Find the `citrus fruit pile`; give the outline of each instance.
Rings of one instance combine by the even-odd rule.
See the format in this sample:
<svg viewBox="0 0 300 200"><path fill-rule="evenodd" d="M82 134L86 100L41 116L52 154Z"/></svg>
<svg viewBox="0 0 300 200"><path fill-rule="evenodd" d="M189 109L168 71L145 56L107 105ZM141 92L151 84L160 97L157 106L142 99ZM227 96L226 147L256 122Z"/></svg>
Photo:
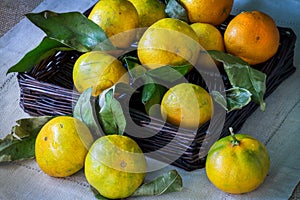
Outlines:
<svg viewBox="0 0 300 200"><path fill-rule="evenodd" d="M273 19L268 14L258 11L247 11L240 13L231 20L228 25L223 36L219 33L215 26L219 25L225 21L229 16L233 5L233 0L215 0L217 1L209 0L208 1L202 0L196 1L180 0L181 3L186 10L192 27L199 37L200 43L204 48L206 50L214 50L225 51L233 55L240 57L251 65L262 63L266 61L276 53L279 46L279 32Z"/></svg>
<svg viewBox="0 0 300 200"><path fill-rule="evenodd" d="M145 157L142 151L136 142L127 136L117 135L111 135L103 136L95 141L88 127L81 121L73 117L67 116L57 116L50 120L40 129L35 142L35 151L36 161L42 171L50 176L57 177L65 177L73 175L84 167L84 173L89 183L98 190L100 194L108 198L114 199L125 198L129 196L143 183L147 169L147 165Z"/></svg>
<svg viewBox="0 0 300 200"><path fill-rule="evenodd" d="M73 70L73 79L76 90L81 93L91 88L93 97L98 97L110 88L121 82L131 85L133 81L137 79L127 63L122 60L122 56L117 56L112 52L128 52L136 43L136 65L142 66L143 78L151 82L145 71L153 71L168 67L177 67L179 72L188 66L186 73L190 72L194 66L209 67L209 58L202 50L215 50L229 53L242 59L251 65L262 63L271 58L277 51L279 44L279 33L275 23L271 17L259 11L245 12L239 14L230 21L223 34L217 27L229 17L233 4L233 0L181 0L177 2L184 10L187 16L186 20L168 16L167 5L157 0L100 0L92 9L87 18L100 27L115 48L111 51L97 50L86 52L76 60ZM70 176L84 167L84 172L88 182L102 195L110 199L125 198L133 194L144 181L147 165L143 152L136 142L126 136L116 135L108 135L97 138L94 142L91 132L83 122L73 117L61 116L53 119L43 126L36 140L36 160L41 169L48 175L58 177ZM260 142L249 136L237 134L224 138L213 145L208 154L206 165L208 179L218 188L228 193L243 193L251 191L258 187L263 181L269 169L269 159L266 149ZM189 129L197 129L210 120L214 113L213 101L209 91L198 85L191 83L174 83L163 93L162 98L156 98L160 107L161 116L164 120L177 126ZM221 65L218 61L214 60L214 64Z"/></svg>
<svg viewBox="0 0 300 200"><path fill-rule="evenodd" d="M140 1L130 0L102 0L95 5L87 17L101 27L111 43L118 49L129 50L136 44L137 57L139 64L148 70L152 70L167 66L180 66L191 65L190 71L195 66L202 69L213 67L216 65L221 66L220 62L210 57L204 50L215 50L231 54L242 59L251 65L255 65L266 61L276 53L279 46L279 32L273 19L265 13L258 11L249 11L240 13L231 20L223 33L218 28L229 16L233 6L233 0L222 1L222 0L193 1L181 0L177 2L185 11L187 18L184 20L180 18L170 17L168 12L169 6L157 0L144 0ZM120 62L120 58L109 52L100 51L84 53L74 65L73 76L74 85L80 93L92 86L94 96L100 95L103 91L119 82L131 83L129 69L124 67L126 63ZM167 113L169 109L162 109L161 113L165 120L176 125L182 124L180 119L195 118L190 114L183 114L178 107L172 110L173 114ZM209 120L212 115L212 108L204 110L198 109L202 116L208 116L196 123L200 126ZM195 129L195 125L191 126L183 122L182 126ZM165 102L163 108L167 108L166 104L171 104L173 101ZM171 115L176 115L176 121ZM176 13L176 8L172 9Z"/></svg>

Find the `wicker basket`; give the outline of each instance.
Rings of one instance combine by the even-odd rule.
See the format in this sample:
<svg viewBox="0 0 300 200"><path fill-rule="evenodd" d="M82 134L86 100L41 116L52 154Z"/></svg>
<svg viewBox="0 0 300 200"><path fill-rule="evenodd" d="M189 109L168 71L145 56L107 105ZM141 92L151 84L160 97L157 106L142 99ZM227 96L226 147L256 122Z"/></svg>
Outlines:
<svg viewBox="0 0 300 200"><path fill-rule="evenodd" d="M73 52L59 52L41 62L30 71L25 73L18 73L18 78L20 89L20 105L23 110L33 116L51 115L55 116L60 115L68 115L72 114L72 109L80 95L73 90L72 73L73 64L80 55L80 53L72 51ZM136 104L132 104L133 106L128 111L127 117L137 125L143 128L144 134L152 136L143 138L130 135L129 136L136 140L146 154L151 152L151 156L159 160L172 163L174 165L189 171L203 167L205 162L205 154L201 154L200 150L208 135L208 131L209 122L202 126L196 131L185 130L164 122L157 118L151 118ZM296 36L292 29L279 27L280 35L280 46L276 55L264 63L253 67L257 67L267 74L267 89L265 94L265 98L272 93L281 82L292 74L295 70L293 63L294 51ZM231 125L237 132L239 130L247 118L258 108L257 104L252 102L240 110L232 111L226 115L224 126L220 138L228 135L228 129ZM190 81L198 84L202 86L206 84L196 72L192 71L187 77ZM226 26L232 17L232 16L219 27L221 31L225 30ZM229 85L226 75L222 75L225 87ZM174 155L179 157L173 162ZM176 152L184 152L179 155ZM172 141L171 145L167 145Z"/></svg>

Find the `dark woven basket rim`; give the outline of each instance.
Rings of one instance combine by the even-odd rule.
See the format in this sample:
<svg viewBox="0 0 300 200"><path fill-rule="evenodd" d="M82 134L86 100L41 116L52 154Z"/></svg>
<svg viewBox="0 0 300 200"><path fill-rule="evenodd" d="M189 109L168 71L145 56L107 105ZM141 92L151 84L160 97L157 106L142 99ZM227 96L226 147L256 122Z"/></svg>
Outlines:
<svg viewBox="0 0 300 200"><path fill-rule="evenodd" d="M44 60L29 72L22 73L18 73L18 80L20 87L20 105L24 111L32 115L67 115L72 114L72 110L80 94L73 90L73 81L68 79L73 66L72 64L79 57L80 53L74 52L58 52ZM156 159L164 161L170 161L170 155L177 151L186 148L186 152L172 164L189 171L203 167L205 160L205 155L200 156L199 151L202 143L207 136L206 132L209 122L199 128L197 132L183 129L178 130L176 126L165 122L159 119L151 119L151 125L149 125L149 116L142 111L135 108L131 108L127 116L131 117L135 123L145 128L149 131L159 131L155 136L148 138L139 138L133 137L145 152L150 152L162 146L176 136L180 141L174 146L157 155ZM259 69L267 74L267 90L265 94L265 98L271 94L283 80L290 76L295 70L293 63L294 51L296 36L292 29L283 27L278 27L280 34L280 45L278 53L266 62L252 67ZM228 135L228 127L232 126L237 132L246 120L259 106L252 102L241 110L234 111L227 114L221 137ZM224 24L220 25L219 29L224 31L232 16ZM191 145L187 146L182 141L186 141ZM165 127L161 130L158 128L162 126ZM65 63L61 67L60 63Z"/></svg>

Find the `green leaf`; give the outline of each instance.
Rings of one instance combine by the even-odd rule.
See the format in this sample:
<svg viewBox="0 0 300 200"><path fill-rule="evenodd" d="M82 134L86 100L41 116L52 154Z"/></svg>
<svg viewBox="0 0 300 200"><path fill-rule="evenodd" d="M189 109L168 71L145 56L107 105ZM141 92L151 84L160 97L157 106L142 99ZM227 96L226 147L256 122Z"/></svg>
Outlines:
<svg viewBox="0 0 300 200"><path fill-rule="evenodd" d="M140 65L139 59L138 58L134 56L129 56L127 55L122 58L121 59L122 63L125 63L127 66L128 70L130 70L134 68L135 68L135 67Z"/></svg>
<svg viewBox="0 0 300 200"><path fill-rule="evenodd" d="M15 65L10 68L7 72L7 73L16 72L26 72L31 70L35 65L39 63L44 59L52 55L57 51L61 50L63 51L72 50L72 49L61 43L55 40L45 37L37 47L30 51Z"/></svg>
<svg viewBox="0 0 300 200"><path fill-rule="evenodd" d="M127 66L129 74L131 77L133 81L133 82L137 79L144 75L147 71L147 69L141 65L140 65L139 61L137 57L129 56L124 56L126 57L122 58L122 62L124 62Z"/></svg>
<svg viewBox="0 0 300 200"><path fill-rule="evenodd" d="M165 11L168 17L169 16L171 18L175 18L186 22L189 23L187 12L183 6L176 0L166 0L166 6Z"/></svg>
<svg viewBox="0 0 300 200"><path fill-rule="evenodd" d="M48 10L38 13L32 13L26 14L26 17L33 23L44 31L47 35L49 37L58 41L71 48L80 52L87 52L93 50L111 50L115 49L111 43L108 39L104 31L95 23L79 12L75 12L57 13Z"/></svg>
<svg viewBox="0 0 300 200"><path fill-rule="evenodd" d="M155 83L154 79L153 79L149 76L146 75L142 77L144 79L145 85L143 86L142 95L142 103L144 104L146 112L150 115L155 116L160 116L160 108L158 107L152 107L152 106L160 104L163 97L167 89L163 86L159 84ZM150 112L151 109L151 114Z"/></svg>
<svg viewBox="0 0 300 200"><path fill-rule="evenodd" d="M146 75L142 77L143 79L145 84L144 84L142 92L142 103L144 104L151 99L156 89L156 85L154 80L150 76L146 76Z"/></svg>
<svg viewBox="0 0 300 200"><path fill-rule="evenodd" d="M167 172L151 181L142 185L136 190L132 196L146 196L159 195L172 192L176 192L181 191L183 187L182 183L182 179L181 177L176 170L169 170L171 171Z"/></svg>
<svg viewBox="0 0 300 200"><path fill-rule="evenodd" d="M129 84L121 82L116 83L114 86L113 86L110 88L114 90L114 96L120 96L125 93L127 94L131 94L135 92L136 92L134 88L132 88Z"/></svg>
<svg viewBox="0 0 300 200"><path fill-rule="evenodd" d="M74 117L80 120L87 125L95 139L99 137L104 135L104 134L99 123L97 116L97 111L96 102L95 104L96 99L92 96L92 89L90 88L86 90L80 95L80 96L74 108L73 113L73 117Z"/></svg>
<svg viewBox="0 0 300 200"><path fill-rule="evenodd" d="M119 102L115 99L114 95L118 89L119 84L117 84L112 87L104 91L100 94L99 102L100 108L99 117L101 125L104 130L105 134L118 134L122 135L124 132L126 125L126 120L124 115L123 110ZM120 85L124 86L124 83Z"/></svg>
<svg viewBox="0 0 300 200"><path fill-rule="evenodd" d="M154 69L150 70L146 72L147 75L152 77L158 79L165 81L172 82L176 81L181 78L186 74L188 73L191 67L190 63L185 65L179 66L164 66Z"/></svg>
<svg viewBox="0 0 300 200"><path fill-rule="evenodd" d="M170 170L162 175L157 177L153 180L147 183L142 184L132 195L133 196L155 196L172 192L177 192L181 191L183 187L182 183L182 179L181 177L176 170ZM90 186L90 188L93 193L97 199L104 200L108 200L108 198L102 196L94 187Z"/></svg>
<svg viewBox="0 0 300 200"><path fill-rule="evenodd" d="M95 188L90 185L90 188L94 195L96 199L103 200L109 200L109 199L101 195Z"/></svg>
<svg viewBox="0 0 300 200"><path fill-rule="evenodd" d="M51 119L54 117L52 116L41 116L39 117L26 118L22 119L16 121L16 125L12 127L12 133L21 139L30 136L36 136L39 132L43 125Z"/></svg>
<svg viewBox="0 0 300 200"><path fill-rule="evenodd" d="M234 87L227 90L226 91L226 97L223 96L220 92L216 91L211 91L211 94L215 101L220 104L223 108L229 112L235 110L240 109L247 105L251 100L251 93L247 90L243 88Z"/></svg>
<svg viewBox="0 0 300 200"><path fill-rule="evenodd" d="M35 157L35 139L43 125L53 118L52 116L44 116L40 117L28 118L18 120L16 125L12 128L12 132L5 137L4 139L0 139L0 162L5 162L19 160L29 159Z"/></svg>
<svg viewBox="0 0 300 200"><path fill-rule="evenodd" d="M4 162L11 161L29 159L34 157L35 155L35 137L27 137L21 140L20 140L12 135L8 135L2 140L0 140L0 162Z"/></svg>
<svg viewBox="0 0 300 200"><path fill-rule="evenodd" d="M173 82L181 78L190 71L192 65L188 64L187 64L179 66L170 66L168 65L160 67L155 69L147 70L144 66L140 65L138 58L133 56L124 56L126 57L122 58L122 62L125 62L128 68L129 73L133 79L134 80L141 78L145 79L146 83L149 80L148 77L150 77L161 80L169 82ZM147 78L145 78L146 75Z"/></svg>
<svg viewBox="0 0 300 200"><path fill-rule="evenodd" d="M223 63L224 64L224 68L230 82L233 87L244 88L248 90L252 95L252 100L260 105L260 108L263 112L265 109L264 95L266 90L266 74L249 66L249 64L241 59L237 57L220 51L211 50L207 51L213 58Z"/></svg>
<svg viewBox="0 0 300 200"><path fill-rule="evenodd" d="M148 98L144 98L144 102L143 102L145 107L145 111L151 116L158 117L160 117L161 114L160 107L161 102L164 95L167 90L165 87L159 84L154 84L154 90L152 90L152 92L151 96L149 95L151 94L145 95L149 97ZM145 89L146 91L147 89L148 88L143 88L143 93Z"/></svg>

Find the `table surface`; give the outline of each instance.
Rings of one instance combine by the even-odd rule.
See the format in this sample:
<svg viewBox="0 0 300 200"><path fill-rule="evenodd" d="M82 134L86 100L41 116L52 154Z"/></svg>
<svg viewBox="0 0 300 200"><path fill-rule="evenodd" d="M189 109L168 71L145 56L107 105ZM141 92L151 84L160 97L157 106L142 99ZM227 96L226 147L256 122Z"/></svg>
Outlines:
<svg viewBox="0 0 300 200"><path fill-rule="evenodd" d="M190 172L172 166L168 166L160 170L147 174L148 180L165 171L175 169L179 172L183 179L184 188L182 192L168 194L157 197L140 197L135 199L264 199L289 199L300 178L300 156L298 152L300 146L299 142L300 126L300 92L299 88L300 82L300 43L297 39L294 58L294 62L297 69L295 73L282 83L266 100L267 106L265 112L257 110L247 119L240 132L252 135L264 143L268 149L271 159L271 169L264 183L255 191L241 195L234 195L226 194L216 189L208 180L205 173L205 169L201 169ZM0 199L94 199L93 195L90 190L82 171L70 177L64 178L53 178L46 175L41 171L34 160L28 161L0 164ZM7 69L16 63L26 53L37 45L45 34L26 19L21 20L20 16L15 21L22 20L11 29L12 23L8 18L0 23L0 67L0 139L9 133L16 120L29 116L19 107L19 88L15 74L6 75ZM284 1L276 0L263 1L255 0L235 0L232 14L236 14L244 10L260 10L268 13L274 18L278 26L289 27L293 29L297 35L300 35L300 0L288 0ZM36 0L31 2L31 6L36 7L32 12L38 12L44 10L50 10L58 12L77 11L82 12L94 4L97 0L74 0L71 4L66 0L57 1L53 0ZM12 18L14 9L9 1L5 0L0 2L1 14L6 14ZM27 0L18 0L20 8L25 12L31 12Z"/></svg>

